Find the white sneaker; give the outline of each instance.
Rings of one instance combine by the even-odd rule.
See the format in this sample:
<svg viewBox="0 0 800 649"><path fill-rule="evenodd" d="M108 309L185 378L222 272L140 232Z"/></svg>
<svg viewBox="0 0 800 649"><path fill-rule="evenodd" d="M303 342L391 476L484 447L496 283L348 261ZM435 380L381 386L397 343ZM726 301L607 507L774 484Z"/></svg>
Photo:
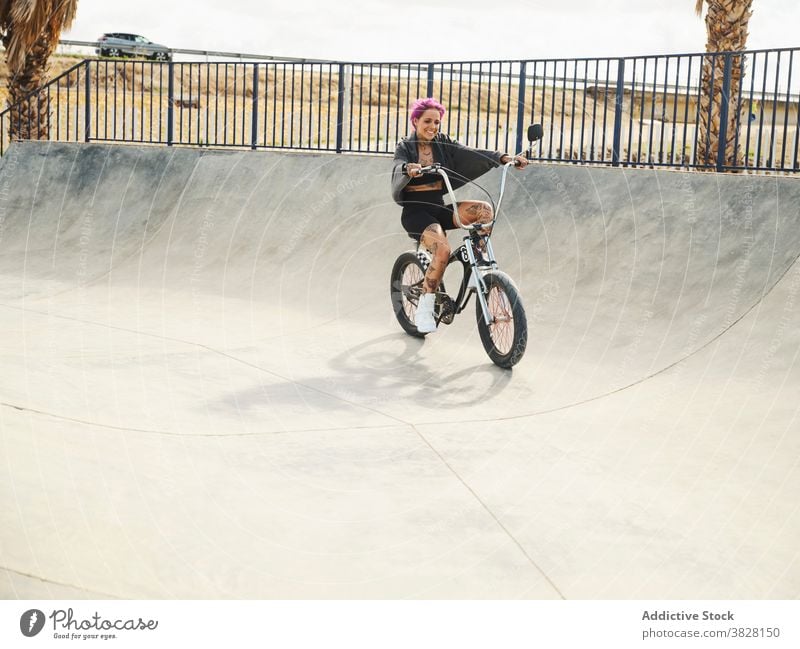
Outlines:
<svg viewBox="0 0 800 649"><path fill-rule="evenodd" d="M430 333L435 332L437 328L434 316L435 293L425 293L419 299L415 316L415 325L419 333Z"/></svg>

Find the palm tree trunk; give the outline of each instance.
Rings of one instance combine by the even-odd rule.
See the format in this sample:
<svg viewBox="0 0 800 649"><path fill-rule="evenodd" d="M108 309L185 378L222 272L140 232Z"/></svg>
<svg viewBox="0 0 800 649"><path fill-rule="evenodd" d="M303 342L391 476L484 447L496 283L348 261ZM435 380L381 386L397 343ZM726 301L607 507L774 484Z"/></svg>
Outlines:
<svg viewBox="0 0 800 649"><path fill-rule="evenodd" d="M727 98L723 98L725 56L706 56L703 63L696 158L697 165L716 165L719 152L723 101L727 102L726 138L724 156L724 165L729 166L741 165L741 148L738 136L744 112L739 104L739 91L744 73L744 55L732 55L730 79L730 90ZM706 0L708 10L706 15L707 43L706 52L741 52L745 49L748 33L747 28L751 14L752 0ZM698 9L703 3L699 0Z"/></svg>
<svg viewBox="0 0 800 649"><path fill-rule="evenodd" d="M25 57L23 64L17 72L9 76L7 104L11 109L10 113L9 136L10 140L31 139L48 139L50 111L48 94L44 92L36 92L47 82L47 63L50 51L48 39L44 35L35 41ZM11 39L8 32L4 40Z"/></svg>

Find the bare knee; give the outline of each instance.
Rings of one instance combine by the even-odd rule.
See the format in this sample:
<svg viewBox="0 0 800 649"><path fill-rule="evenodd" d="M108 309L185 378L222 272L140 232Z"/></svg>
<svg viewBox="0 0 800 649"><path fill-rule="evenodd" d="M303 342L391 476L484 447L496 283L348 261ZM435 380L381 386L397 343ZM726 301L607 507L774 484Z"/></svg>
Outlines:
<svg viewBox="0 0 800 649"><path fill-rule="evenodd" d="M483 201L479 201L481 202L477 202L479 206L478 210L479 214L477 221L482 223L486 223L492 220L493 216L493 209L490 203Z"/></svg>
<svg viewBox="0 0 800 649"><path fill-rule="evenodd" d="M487 223L491 221L493 217L493 211L492 207L488 202L482 201L467 201L458 205L458 210L461 221L466 224L479 223Z"/></svg>

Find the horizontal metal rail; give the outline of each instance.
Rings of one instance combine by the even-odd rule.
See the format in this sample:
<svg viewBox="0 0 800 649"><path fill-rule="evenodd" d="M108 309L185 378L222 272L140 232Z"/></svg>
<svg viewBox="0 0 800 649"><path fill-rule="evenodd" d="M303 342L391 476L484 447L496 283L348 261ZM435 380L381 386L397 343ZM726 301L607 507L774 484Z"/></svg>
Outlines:
<svg viewBox="0 0 800 649"><path fill-rule="evenodd" d="M198 56L236 59L242 61L246 60L251 61L260 61L262 60L296 62L301 63L334 62L329 60L293 57L286 57L269 55L222 51L176 48L166 48L172 54L180 54L192 56ZM63 39L58 42L60 46L86 47L100 49L102 44L98 41L83 41ZM155 47L145 44L137 43L135 47L155 51L163 51L163 47Z"/></svg>
<svg viewBox="0 0 800 649"><path fill-rule="evenodd" d="M432 94L446 106L445 129L452 137L469 146L505 151L520 150L528 123L542 122L545 134L535 153L540 160L563 163L788 172L800 171L799 139L800 127L800 49L787 49L631 57L418 63L398 62L363 63L262 58L257 62L161 62L126 59L86 59L17 105L0 113L0 153L11 131L48 139L198 146L263 148L391 154L399 140L409 133L408 109L415 99ZM709 133L723 138L719 147Z"/></svg>

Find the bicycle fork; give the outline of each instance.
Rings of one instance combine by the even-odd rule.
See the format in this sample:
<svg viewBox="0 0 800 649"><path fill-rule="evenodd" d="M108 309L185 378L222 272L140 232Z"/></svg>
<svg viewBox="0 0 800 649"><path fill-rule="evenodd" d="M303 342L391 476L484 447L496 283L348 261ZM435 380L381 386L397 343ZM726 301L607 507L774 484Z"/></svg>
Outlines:
<svg viewBox="0 0 800 649"><path fill-rule="evenodd" d="M488 325L492 324L493 319L489 311L486 295L486 286L483 280L483 276L479 269L472 242L469 236L465 236L463 248L466 253L471 275L475 280L477 298L479 302L485 323ZM497 264L494 256L490 238L487 237L483 239L485 244L486 254L493 270L497 269Z"/></svg>

